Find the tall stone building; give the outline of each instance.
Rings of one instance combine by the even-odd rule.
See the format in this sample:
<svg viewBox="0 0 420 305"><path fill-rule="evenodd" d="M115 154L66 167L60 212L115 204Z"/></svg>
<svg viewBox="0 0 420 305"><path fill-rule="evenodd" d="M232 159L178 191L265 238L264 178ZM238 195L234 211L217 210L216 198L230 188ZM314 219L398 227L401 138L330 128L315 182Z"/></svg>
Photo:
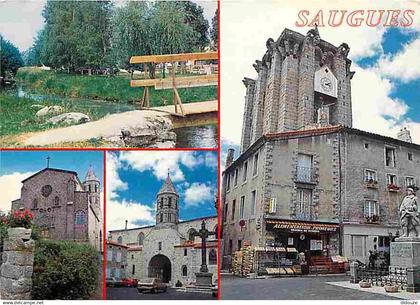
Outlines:
<svg viewBox="0 0 420 305"><path fill-rule="evenodd" d="M317 29L312 29L305 35L286 29L277 40L268 39L266 53L253 65L259 74L256 79L245 78L246 93L240 156L234 161L233 150L229 150L222 182L222 208L223 268L231 268L232 254L246 243L254 247L275 246L287 250L306 253L310 263L329 260L338 253L352 259L366 261L370 250L389 252L389 241L398 234L398 208L407 186L415 185L420 174L420 146L411 142L410 132L404 128L395 139L352 128L351 80L355 74L351 70L351 60L347 58L349 46L344 43L337 47L321 39Z"/></svg>
<svg viewBox="0 0 420 305"><path fill-rule="evenodd" d="M200 230L202 221L206 222L206 228L210 231L217 232L217 220L216 216L179 221L179 208L180 204L179 195L176 189L168 175L156 197L156 225L137 228L127 228L127 221L125 229L109 231L109 240L120 245L128 246L127 265L126 276L138 279L150 277L157 277L173 286L179 281L183 286L196 281L195 273L199 272L201 264L201 256L202 250L201 239L193 234ZM209 270L213 274L213 278L217 278L217 251L218 243L217 236L213 235L206 241L206 259ZM107 269L107 277L115 273L115 270Z"/></svg>
<svg viewBox="0 0 420 305"><path fill-rule="evenodd" d="M21 208L27 208L33 213L34 217L33 223L40 227L42 237L46 238L62 240L72 240L82 242L89 242L99 250L97 251L102 251L102 214L100 204L100 180L96 177L92 168L89 169L85 178L84 183L80 181L77 173L73 171L51 168L47 167L22 181L21 196L20 198L12 202L12 212Z"/></svg>

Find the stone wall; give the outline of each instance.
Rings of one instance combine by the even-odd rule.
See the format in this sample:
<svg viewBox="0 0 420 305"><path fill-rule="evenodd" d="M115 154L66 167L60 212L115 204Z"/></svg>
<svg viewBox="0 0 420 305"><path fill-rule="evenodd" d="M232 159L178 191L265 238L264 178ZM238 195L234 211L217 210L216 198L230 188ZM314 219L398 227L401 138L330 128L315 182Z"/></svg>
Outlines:
<svg viewBox="0 0 420 305"><path fill-rule="evenodd" d="M3 263L0 268L0 299L11 299L22 300L31 298L32 280L34 253L34 241L30 239L31 231L30 229L20 228L10 228L8 231L8 236L4 241L4 246L2 256Z"/></svg>

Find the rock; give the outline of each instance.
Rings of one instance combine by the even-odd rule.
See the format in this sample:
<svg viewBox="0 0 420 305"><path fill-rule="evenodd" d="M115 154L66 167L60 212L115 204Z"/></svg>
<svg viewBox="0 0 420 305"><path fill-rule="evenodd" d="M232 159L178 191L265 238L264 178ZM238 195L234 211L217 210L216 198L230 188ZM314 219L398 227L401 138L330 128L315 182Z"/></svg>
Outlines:
<svg viewBox="0 0 420 305"><path fill-rule="evenodd" d="M172 125L171 121L165 118L159 117L149 118L146 124L139 126L132 126L125 128L121 130L121 139L124 143L125 146L134 147L171 148L175 146L176 140L176 134L172 131Z"/></svg>
<svg viewBox="0 0 420 305"><path fill-rule="evenodd" d="M36 114L36 116L40 117L48 115L52 115L61 113L65 110L60 106L47 106L39 110Z"/></svg>
<svg viewBox="0 0 420 305"><path fill-rule="evenodd" d="M47 123L58 124L62 123L74 125L75 124L80 124L85 123L90 121L90 117L85 114L81 113L76 113L72 112L74 113L66 113L55 116L47 120Z"/></svg>
<svg viewBox="0 0 420 305"><path fill-rule="evenodd" d="M40 109L46 107L44 105L38 104L34 104L30 106L30 108L35 109Z"/></svg>

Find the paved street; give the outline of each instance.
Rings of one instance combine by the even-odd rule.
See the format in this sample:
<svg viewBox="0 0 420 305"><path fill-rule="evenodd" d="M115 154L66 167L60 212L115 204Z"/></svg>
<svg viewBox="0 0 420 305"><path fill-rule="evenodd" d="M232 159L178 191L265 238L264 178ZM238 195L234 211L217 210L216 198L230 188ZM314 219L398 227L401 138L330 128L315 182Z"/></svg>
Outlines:
<svg viewBox="0 0 420 305"><path fill-rule="evenodd" d="M138 293L137 289L135 288L120 287L116 288L107 287L107 299L110 300L204 300L214 300L218 299L212 296L211 294L195 293L177 292L176 289L168 289L167 292L155 293L156 294L148 293Z"/></svg>
<svg viewBox="0 0 420 305"><path fill-rule="evenodd" d="M349 280L349 276L335 276L301 277L258 279L250 279L227 276L222 276L221 289L221 295L222 299L274 299L297 300L320 300L324 299L329 300L391 300L396 298L340 287L327 284L326 282L333 282Z"/></svg>

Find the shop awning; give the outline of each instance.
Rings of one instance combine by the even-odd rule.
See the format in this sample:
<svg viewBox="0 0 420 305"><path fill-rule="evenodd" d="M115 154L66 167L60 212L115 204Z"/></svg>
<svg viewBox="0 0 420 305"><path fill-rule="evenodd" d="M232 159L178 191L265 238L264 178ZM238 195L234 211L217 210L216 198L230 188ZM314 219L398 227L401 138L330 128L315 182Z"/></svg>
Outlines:
<svg viewBox="0 0 420 305"><path fill-rule="evenodd" d="M292 247L288 247L287 250L287 252L298 252L296 248Z"/></svg>
<svg viewBox="0 0 420 305"><path fill-rule="evenodd" d="M339 228L339 224L325 223L306 222L300 221L277 220L266 220L267 225L273 225L273 229L284 229L297 232L335 232Z"/></svg>

